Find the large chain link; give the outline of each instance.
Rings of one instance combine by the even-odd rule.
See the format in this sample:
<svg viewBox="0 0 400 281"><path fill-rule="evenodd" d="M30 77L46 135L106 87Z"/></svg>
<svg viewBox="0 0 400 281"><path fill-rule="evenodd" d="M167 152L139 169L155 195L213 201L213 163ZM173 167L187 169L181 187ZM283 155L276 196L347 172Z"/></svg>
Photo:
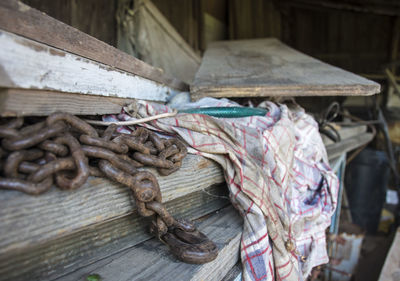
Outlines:
<svg viewBox="0 0 400 281"><path fill-rule="evenodd" d="M152 173L139 168L146 166L156 168L160 175L168 175L176 171L181 167L183 158L187 155L187 150L184 144L176 138L162 138L157 134L142 127L137 128L131 135L116 132L117 126L111 125L101 132L79 118L68 113L54 113L45 120L34 124L24 126L24 118L16 118L0 126L1 147L0 152L0 165L2 172L0 179L0 188L16 190L35 195L41 194L51 188L54 182L60 189L76 189L83 185L90 175L95 176L104 176L128 187L132 190L139 214L146 217L153 216L150 231L170 248L171 252L184 262L201 264L214 260L218 253L217 246L202 233L189 221L177 220L171 215L162 203L162 197L157 179Z"/></svg>

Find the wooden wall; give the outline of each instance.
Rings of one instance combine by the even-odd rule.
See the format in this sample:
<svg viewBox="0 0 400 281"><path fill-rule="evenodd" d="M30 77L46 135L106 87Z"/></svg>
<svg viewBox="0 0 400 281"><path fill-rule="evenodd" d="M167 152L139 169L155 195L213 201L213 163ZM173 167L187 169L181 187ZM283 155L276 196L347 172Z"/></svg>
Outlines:
<svg viewBox="0 0 400 281"><path fill-rule="evenodd" d="M26 4L43 12L59 20L101 40L113 46L116 46L116 21L115 17L116 9L116 1L110 0L21 0Z"/></svg>
<svg viewBox="0 0 400 281"><path fill-rule="evenodd" d="M398 49L394 52L394 38L396 29L394 24L400 13L400 1L388 0L342 0L338 1L330 0L244 0L151 0L171 23L178 32L199 55L205 50L208 42L216 40L275 37L280 39L287 44L305 53L332 64L356 73L382 75L382 66L400 55ZM60 20L110 44L115 46L116 40L116 27L115 12L117 0L61 0L57 1L49 0L22 0L27 4L39 9Z"/></svg>
<svg viewBox="0 0 400 281"><path fill-rule="evenodd" d="M281 38L281 16L274 3L270 0L252 0L250 1L234 0L229 1L229 39L244 39L259 38L272 37Z"/></svg>
<svg viewBox="0 0 400 281"><path fill-rule="evenodd" d="M357 73L382 73L382 66L391 60L391 49L395 16L342 9L308 6L307 5L301 6L282 5L280 9L282 16L283 28L282 40L288 44L301 51L332 64Z"/></svg>
<svg viewBox="0 0 400 281"><path fill-rule="evenodd" d="M196 50L200 52L204 51L208 42L213 40L259 38L268 37L275 37L298 50L332 64L360 74L378 74L382 76L382 66L390 61L393 57L393 40L396 16L400 11L400 2L377 0L353 1L345 0L337 1L323 0L319 1L313 0L250 0L246 1L238 0L213 1L208 0L152 0L156 5L189 44ZM208 22L211 14L213 23Z"/></svg>
<svg viewBox="0 0 400 281"><path fill-rule="evenodd" d="M200 35L201 15L200 13L201 9L201 5L200 1L196 0L176 0L172 1L160 0L151 0L155 5L163 14L174 27L178 32L194 50L200 50Z"/></svg>

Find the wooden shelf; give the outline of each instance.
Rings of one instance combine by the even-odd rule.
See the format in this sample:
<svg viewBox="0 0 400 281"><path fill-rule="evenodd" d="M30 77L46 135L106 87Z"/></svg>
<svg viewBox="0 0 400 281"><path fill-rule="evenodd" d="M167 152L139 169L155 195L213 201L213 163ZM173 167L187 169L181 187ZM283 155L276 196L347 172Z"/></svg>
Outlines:
<svg viewBox="0 0 400 281"><path fill-rule="evenodd" d="M85 280L86 276L94 273L98 274L105 280L114 280L116 275L120 281L141 280L163 280L167 281L186 280L221 280L239 260L239 251L243 222L237 211L233 207L229 207L222 210L209 217L199 224L199 229L218 245L219 251L217 259L212 262L201 265L193 265L180 262L169 253L167 246L155 239L151 239L141 244L99 261L70 274L58 279L59 281L76 280Z"/></svg>
<svg viewBox="0 0 400 281"><path fill-rule="evenodd" d="M206 96L215 97L261 97L276 96L280 97L291 96L349 96L372 95L380 92L380 85L357 75L325 63L293 49L274 38L263 39L228 41L222 41L210 43L203 57L202 63L191 88L192 98L199 99Z"/></svg>
<svg viewBox="0 0 400 281"><path fill-rule="evenodd" d="M54 187L46 193L36 197L13 191L3 190L0 199L0 218L0 280L24 280L28 275L32 278L44 279L50 276L55 277L59 274L69 272L95 261L99 258L103 258L148 239L147 228L149 224L137 214L134 201L129 189L106 179L91 177L82 188L71 191L62 191ZM169 210L175 215L192 219L209 213L229 204L224 177L221 168L214 162L199 156L189 155L184 160L181 169L169 176L163 177L157 175L164 202Z"/></svg>

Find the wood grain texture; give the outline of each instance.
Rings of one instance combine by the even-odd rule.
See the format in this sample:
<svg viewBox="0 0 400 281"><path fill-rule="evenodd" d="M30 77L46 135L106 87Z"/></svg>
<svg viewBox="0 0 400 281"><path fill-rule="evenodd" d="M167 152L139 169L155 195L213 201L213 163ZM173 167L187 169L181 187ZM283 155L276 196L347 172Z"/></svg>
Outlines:
<svg viewBox="0 0 400 281"><path fill-rule="evenodd" d="M20 0L27 5L46 14L51 17L77 29L106 43L115 47L116 35L115 31L116 27L116 19L115 14L116 6L113 1L105 0L87 0L83 1L71 0L58 1L48 0Z"/></svg>
<svg viewBox="0 0 400 281"><path fill-rule="evenodd" d="M132 99L108 97L101 97L93 95L85 95L70 93L66 93L54 91L49 91L25 89L0 88L0 116L3 117L26 116L47 116L55 112L65 112L77 115L96 115L120 113L122 107L131 103L135 100Z"/></svg>
<svg viewBox="0 0 400 281"><path fill-rule="evenodd" d="M104 64L157 82L168 86L177 90L185 91L189 88L186 84L174 78L167 77L161 70L153 67L121 51L74 28L52 18L16 0L5 0L0 2L0 28L5 30L48 45Z"/></svg>
<svg viewBox="0 0 400 281"><path fill-rule="evenodd" d="M131 213L135 206L129 189L106 179L90 177L84 186L74 191L61 191L55 188L37 197L14 191L2 190L0 200L0 255L13 250L22 249L33 245L42 243L70 233L75 232L93 224L123 216ZM165 177L158 176L157 172L154 173L158 179L163 198L163 202L167 202L179 197L201 190L211 185L224 182L224 177L220 166L214 162L199 156L188 155L184 160L181 168L175 173Z"/></svg>
<svg viewBox="0 0 400 281"><path fill-rule="evenodd" d="M333 66L327 64L299 52L273 38L264 39L212 42L204 55L202 63L191 88L192 98L197 99L205 96L220 97L284 96L301 96L372 95L380 92L380 85L374 82Z"/></svg>
<svg viewBox="0 0 400 281"><path fill-rule="evenodd" d="M398 280L398 276L400 272L400 228L398 228L395 235L392 245L387 256L379 277L379 281L393 281Z"/></svg>
<svg viewBox="0 0 400 281"><path fill-rule="evenodd" d="M110 67L110 66L103 64L63 51L54 48L14 34L0 30L0 87L51 90L66 92L126 98L137 98L149 100L163 101L167 101L168 97L176 92L171 88L142 77Z"/></svg>
<svg viewBox="0 0 400 281"><path fill-rule="evenodd" d="M361 134L366 132L367 130L367 126L365 125L361 125L357 126L343 126L338 129L338 132L341 138L341 140L344 140ZM321 137L323 141L326 146L329 145L334 144L334 142L325 135L321 134ZM333 124L335 127L334 123Z"/></svg>
<svg viewBox="0 0 400 281"><path fill-rule="evenodd" d="M162 69L171 76L176 77L187 83L191 83L200 65L201 58L195 53L163 15L151 1L147 0L136 1L133 10L130 6L131 1L127 0L118 2L120 6L118 16L121 23L118 27L118 47L126 52L136 56L148 63Z"/></svg>
<svg viewBox="0 0 400 281"><path fill-rule="evenodd" d="M141 244L126 250L116 255L100 261L57 280L63 281L70 280L85 280L86 276L93 273L97 273L105 280L118 280L122 281L141 280L164 280L168 281L183 280L205 280L209 281L216 280L221 280L232 267L236 264L239 259L239 255L240 241L242 229L242 219L233 207L229 207L208 218L199 225L199 229L215 242L220 250L217 259L212 262L202 265L192 265L180 262L169 253L167 247L156 240L152 239Z"/></svg>
<svg viewBox="0 0 400 281"><path fill-rule="evenodd" d="M238 280L239 281L241 280L242 272L242 266L241 262L239 262L233 266L230 270L224 277L221 281L234 281Z"/></svg>
<svg viewBox="0 0 400 281"><path fill-rule="evenodd" d="M371 133L363 133L352 137L333 144L327 145L326 148L329 160L335 158L339 156L343 153L348 152L355 149L360 147L370 142L374 137L375 136Z"/></svg>
<svg viewBox="0 0 400 281"><path fill-rule="evenodd" d="M189 45L192 49L198 52L200 48L201 34L201 18L203 14L203 4L201 1L193 0L175 0L171 2L163 0L152 0L151 2L157 7L162 14L168 21L176 30Z"/></svg>
<svg viewBox="0 0 400 281"><path fill-rule="evenodd" d="M148 232L150 220L140 217L134 209L128 214L111 220L107 220L88 226L83 229L44 243L36 244L26 248L0 255L0 280L26 280L26 275L31 280L51 280L119 252L151 238ZM228 190L225 184L210 186L203 191L197 191L165 203L167 209L175 216L179 218L195 219L213 212L229 204L227 197Z"/></svg>
<svg viewBox="0 0 400 281"><path fill-rule="evenodd" d="M341 1L333 0L284 0L283 3L296 7L307 8L334 9L341 10L345 10L357 12L385 15L393 16L400 15L400 3L395 0L387 0L383 1L375 0L339 0Z"/></svg>

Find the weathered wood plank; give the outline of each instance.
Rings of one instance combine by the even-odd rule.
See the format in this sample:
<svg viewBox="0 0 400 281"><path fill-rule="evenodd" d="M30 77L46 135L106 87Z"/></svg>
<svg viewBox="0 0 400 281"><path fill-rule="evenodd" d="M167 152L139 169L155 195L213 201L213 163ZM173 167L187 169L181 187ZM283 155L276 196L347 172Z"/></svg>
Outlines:
<svg viewBox="0 0 400 281"><path fill-rule="evenodd" d="M55 112L67 112L76 115L96 115L120 113L122 107L134 101L133 99L106 97L101 97L93 95L85 95L52 91L35 90L3 88L2 90L0 87L0 117L27 116L47 116Z"/></svg>
<svg viewBox="0 0 400 281"><path fill-rule="evenodd" d="M353 150L362 146L366 144L372 140L374 136L372 133L364 133L359 135L358 135L341 141L333 144L327 145L326 148L329 160L339 156L344 153Z"/></svg>
<svg viewBox="0 0 400 281"><path fill-rule="evenodd" d="M341 138L341 140L344 140L352 137L366 132L367 130L367 126L365 125L359 125L357 126L340 126L337 130ZM321 137L325 145L330 145L334 143L334 142L325 135L321 134ZM334 126L335 126L334 122L333 125Z"/></svg>
<svg viewBox="0 0 400 281"><path fill-rule="evenodd" d="M90 225L129 214L136 208L129 189L106 179L90 177L84 186L74 191L61 191L55 188L37 197L24 194L14 191L2 190L0 200L0 255L10 251L24 248L45 242L70 233L75 232ZM184 160L181 168L175 173L165 177L158 176L156 172L163 198L163 202L167 202L190 193L201 190L211 185L225 182L221 167L214 162L199 156L188 155Z"/></svg>
<svg viewBox="0 0 400 281"><path fill-rule="evenodd" d="M191 265L177 261L168 251L167 246L163 245L156 240L152 239L109 258L100 261L57 280L63 281L70 280L84 280L90 274L97 273L105 280L113 280L117 279L121 281L142 280L221 280L232 267L236 264L239 259L239 251L242 228L242 219L233 207L229 207L212 216L204 221L199 225L199 229L215 242L220 250L218 257L212 262L202 265Z"/></svg>
<svg viewBox="0 0 400 281"><path fill-rule="evenodd" d="M210 43L203 57L203 61L191 87L192 97L198 99L205 96L220 97L288 96L303 96L372 95L380 92L380 85L372 81L333 66L329 65L295 50L273 38L264 39L229 41L222 41Z"/></svg>
<svg viewBox="0 0 400 281"><path fill-rule="evenodd" d="M292 7L306 8L308 9L312 8L317 9L317 8L325 10L328 9L332 9L345 10L357 12L369 13L381 15L395 16L400 15L400 6L398 1L394 0L379 1L371 0L347 0L343 1L331 0L292 0L288 1L286 0L284 1L280 1L279 5L288 5Z"/></svg>
<svg viewBox="0 0 400 281"><path fill-rule="evenodd" d="M221 281L241 281L242 279L242 266L241 262L239 262L233 266L230 270L224 277Z"/></svg>
<svg viewBox="0 0 400 281"><path fill-rule="evenodd" d="M161 70L153 67L121 51L74 28L52 18L41 12L15 0L4 0L0 2L0 29L2 29L48 45L101 63L157 82L163 84L180 91L185 91L189 88L186 84L174 78L167 77Z"/></svg>
<svg viewBox="0 0 400 281"><path fill-rule="evenodd" d="M382 269L379 277L379 281L393 281L398 280L398 275L400 271L400 228L398 228L394 239L392 243L392 245L389 251Z"/></svg>
<svg viewBox="0 0 400 281"><path fill-rule="evenodd" d="M118 33L118 47L126 52L139 57L144 61L154 66L159 67L171 76L176 77L187 83L191 83L193 81L195 74L199 67L201 59L184 40L164 16L151 1L147 0L135 1L133 9L130 5L132 3L129 1L119 1L119 12L117 16L120 23Z"/></svg>
<svg viewBox="0 0 400 281"><path fill-rule="evenodd" d="M26 280L26 275L31 280L51 280L114 254L151 238L148 232L150 221L139 216L133 209L132 212L121 217L90 225L81 230L44 243L36 244L26 248L0 255L0 280ZM176 217L191 219L195 219L215 211L229 204L229 200L227 196L228 190L225 184L220 184L175 199L166 203L167 209Z"/></svg>
<svg viewBox="0 0 400 281"><path fill-rule="evenodd" d="M0 30L0 87L51 90L55 90L65 92L87 94L127 98L137 98L149 100L163 101L167 101L168 97L175 92L173 89L145 78L130 73L115 69L103 64L83 58L79 56L47 46L25 38Z"/></svg>

